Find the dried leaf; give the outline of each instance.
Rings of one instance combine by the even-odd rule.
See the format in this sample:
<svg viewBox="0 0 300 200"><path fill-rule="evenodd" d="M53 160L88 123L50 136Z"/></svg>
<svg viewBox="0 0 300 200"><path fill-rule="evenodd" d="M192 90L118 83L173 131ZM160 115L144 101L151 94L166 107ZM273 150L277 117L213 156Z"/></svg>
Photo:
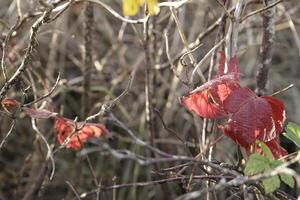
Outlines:
<svg viewBox="0 0 300 200"><path fill-rule="evenodd" d="M57 117L55 121L55 130L56 128L58 142L62 145L69 136L71 140L67 143L66 147L69 148L76 150L82 148L83 144L87 142L89 139L99 137L103 135L111 136L111 135L104 125L101 124L91 123L78 122L76 127L74 121L71 120L66 118L58 117ZM83 127L81 129L76 132L75 133L76 129L77 128Z"/></svg>
<svg viewBox="0 0 300 200"><path fill-rule="evenodd" d="M22 108L25 113L29 116L33 118L46 119L57 116L58 114L59 113L52 112L48 110L44 109L38 110L39 109L35 109L24 107Z"/></svg>
<svg viewBox="0 0 300 200"><path fill-rule="evenodd" d="M20 107L20 103L16 100L11 98L7 98L3 100L2 100L1 104L4 110L9 113L13 113L16 109Z"/></svg>

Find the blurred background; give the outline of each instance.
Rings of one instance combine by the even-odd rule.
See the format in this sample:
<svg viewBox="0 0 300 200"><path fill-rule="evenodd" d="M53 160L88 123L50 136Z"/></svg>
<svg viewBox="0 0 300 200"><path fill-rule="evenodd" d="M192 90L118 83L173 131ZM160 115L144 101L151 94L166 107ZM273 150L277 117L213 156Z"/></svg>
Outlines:
<svg viewBox="0 0 300 200"><path fill-rule="evenodd" d="M179 97L186 94L194 87L202 84L197 74L192 87L182 83L190 77L194 67L189 61L189 57L184 55L185 46L179 33L183 33L197 63L207 54L216 43L219 29L215 22L225 13L221 5L215 0L193 0L174 10L178 20L177 25L168 7L162 7L158 15L150 18L149 24L148 53L150 58L147 63L143 43L143 25L126 23L115 17L99 4L92 3L93 22L86 22L86 2L78 2L71 5L54 20L42 26L36 38L36 44L30 62L18 81L6 96L25 103L50 92L60 72L61 78L54 92L47 98L33 106L50 109L69 119L83 121L86 117L98 113L102 105L111 102L124 92L108 112L96 118L92 122L103 123L112 134L112 138L101 137L88 142L83 149L76 151L64 148L56 152L54 156L56 170L53 179L49 181L52 164L45 164L47 148L32 126L31 119L22 113L17 116L15 127L0 150L0 199L23 199L37 182L37 177L42 176L40 187L29 199L76 199L76 191L80 194L96 190L95 182L106 187L121 184L149 181L174 177L179 170L183 170L182 175L189 177L190 174L201 175L203 171L192 166L179 167L186 162L168 162L142 165L135 159L130 159L130 153L146 157L158 156L144 146L139 144L127 133L131 131L137 137L163 151L175 155L188 155L185 145L171 132L173 131L184 140L193 156L197 155L202 148L203 140L201 133L205 131L205 140L209 143L218 140L209 154L216 161L236 165L239 159L238 146L228 138L222 136L216 125L224 123L224 120L208 121L207 127L203 127L203 120L189 112L180 105ZM275 16L275 39L272 52L272 63L270 67L267 94L271 94L294 83L292 88L277 95L286 105L287 119L300 125L300 1L290 0L277 5ZM17 30L13 31L7 46L6 64L8 77L12 76L24 58L30 39L31 28L46 8L37 0L0 0L0 41L4 42L11 29L20 17ZM239 26L238 56L242 77L242 85L255 90L257 70L260 63L260 50L262 42L262 15L259 13L244 20ZM133 186L116 189L107 189L100 192L100 199L173 199L182 194L204 187L204 181L198 180L191 181L187 178L172 183L144 186ZM153 113L154 135L150 136L147 125L146 116L145 97L146 71L147 66L150 80L150 94L153 107L158 111ZM58 146L53 119L42 119L36 121L37 127L53 148ZM3 140L11 127L12 119L2 111L0 119L0 139ZM248 0L243 10L243 16L264 6L261 0ZM102 0L112 9L122 15L122 1ZM297 198L299 187L291 189L283 184L281 189ZM209 75L210 57L200 67L205 77ZM233 190L225 190L215 195L220 199L234 195ZM293 144L283 139L282 144L291 153L297 150ZM88 30L92 31L89 53L85 44ZM212 70L212 75L216 73L218 57L216 55ZM4 85L5 79L1 73L0 86ZM81 199L96 199L94 194ZM236 1L232 0L228 9L235 5ZM86 55L91 57L90 64L86 59ZM170 49L166 51L166 38ZM134 19L143 17L141 12ZM177 165L179 169L168 169ZM2 47L0 55L4 54ZM217 50L222 50L222 45Z"/></svg>

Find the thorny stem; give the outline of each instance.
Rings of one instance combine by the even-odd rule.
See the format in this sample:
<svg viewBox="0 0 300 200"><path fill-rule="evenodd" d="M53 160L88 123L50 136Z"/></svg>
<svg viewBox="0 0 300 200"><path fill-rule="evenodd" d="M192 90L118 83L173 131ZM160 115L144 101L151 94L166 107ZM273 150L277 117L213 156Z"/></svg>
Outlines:
<svg viewBox="0 0 300 200"><path fill-rule="evenodd" d="M93 50L92 46L94 19L93 3L89 2L88 2L85 8L84 13L85 17L84 28L84 50L83 61L84 65L82 70L83 76L83 84L82 105L82 109L81 114L82 112L83 117L86 117L90 104L90 99L89 95L90 91L91 73L93 66ZM99 183L96 176L93 166L89 157L89 154L85 156L87 162L90 173L93 178L94 185L98 188ZM77 134L79 142L80 140Z"/></svg>
<svg viewBox="0 0 300 200"><path fill-rule="evenodd" d="M149 129L150 141L151 146L153 146L154 142L154 136L155 138L154 132L153 113L152 107L153 109L152 97L151 90L152 74L150 53L149 44L149 26L148 19L144 24L144 38L143 45L145 56L145 95L146 115L146 122L147 124Z"/></svg>
<svg viewBox="0 0 300 200"><path fill-rule="evenodd" d="M274 41L275 35L274 14L275 16L275 7L272 7L263 13L263 35L261 51L260 56L261 54L261 63L258 68L257 79L257 87L256 91L258 95L262 95L266 94L267 90L268 77L269 69L271 64L272 54L272 49ZM265 0L266 7L274 2L274 0Z"/></svg>
<svg viewBox="0 0 300 200"><path fill-rule="evenodd" d="M88 109L90 104L90 100L89 95L90 87L91 71L93 66L92 51L92 43L93 35L92 37L93 31L94 21L94 17L93 4L89 2L86 6L84 12L85 16L84 31L84 48L83 63L84 63L82 71L83 75L83 84L82 105L82 112L81 112L84 116L82 117L85 117L88 112Z"/></svg>

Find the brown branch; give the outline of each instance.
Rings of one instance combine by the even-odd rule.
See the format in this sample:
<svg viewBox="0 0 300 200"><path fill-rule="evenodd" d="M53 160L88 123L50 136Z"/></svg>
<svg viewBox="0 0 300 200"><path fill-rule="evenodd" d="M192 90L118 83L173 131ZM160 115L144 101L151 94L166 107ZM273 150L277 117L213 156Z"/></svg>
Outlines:
<svg viewBox="0 0 300 200"><path fill-rule="evenodd" d="M267 90L268 77L269 69L271 64L272 56L272 49L274 41L275 35L275 27L274 23L275 11L275 7L272 7L263 13L263 34L261 50L260 54L261 58L261 63L258 68L257 75L257 87L256 91L258 95L262 95L266 94ZM265 0L266 6L270 5L275 1L273 0Z"/></svg>
<svg viewBox="0 0 300 200"><path fill-rule="evenodd" d="M39 102L44 99L47 98L52 95L53 91L54 92L58 85L60 80L60 74L58 74L56 81L54 85L48 93L44 95L29 103L22 105L25 106L30 106L38 102Z"/></svg>
<svg viewBox="0 0 300 200"><path fill-rule="evenodd" d="M143 41L143 45L145 56L145 97L146 117L146 125L147 123L150 139L150 143L152 147L154 145L155 131L155 123L153 117L154 116L153 111L153 101L152 97L153 97L152 91L153 83L153 69L151 63L151 59L149 31L149 22L148 20L144 22L143 28L144 28L143 32L144 36Z"/></svg>
<svg viewBox="0 0 300 200"><path fill-rule="evenodd" d="M250 17L259 13L262 13L273 7L282 2L282 0L279 0L275 2L270 4L269 5L262 8L254 11L247 14L246 16L242 17L241 22L245 20Z"/></svg>
<svg viewBox="0 0 300 200"><path fill-rule="evenodd" d="M87 115L90 103L89 93L90 93L91 72L93 67L92 48L93 31L94 21L94 17L93 4L91 3L87 3L84 13L85 14L84 31L84 44L83 67L82 71L83 75L83 90L81 104L81 108L82 108L81 112L83 116L82 115L83 118Z"/></svg>

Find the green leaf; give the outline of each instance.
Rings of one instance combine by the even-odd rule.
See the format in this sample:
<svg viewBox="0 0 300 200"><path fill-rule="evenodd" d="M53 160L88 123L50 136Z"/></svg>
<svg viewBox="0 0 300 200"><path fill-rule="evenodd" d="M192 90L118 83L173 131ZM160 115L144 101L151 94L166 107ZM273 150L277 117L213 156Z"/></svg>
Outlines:
<svg viewBox="0 0 300 200"><path fill-rule="evenodd" d="M273 169L274 169L279 166L283 164L283 161L279 160L274 160L270 162L270 168Z"/></svg>
<svg viewBox="0 0 300 200"><path fill-rule="evenodd" d="M258 141L258 145L260 146L263 151L264 154L267 159L272 160L273 160L273 155L269 148L264 142Z"/></svg>
<svg viewBox="0 0 300 200"><path fill-rule="evenodd" d="M263 184L265 191L267 194L270 193L274 192L274 191L280 187L280 180L277 174L276 176L274 176L267 178L263 180Z"/></svg>
<svg viewBox="0 0 300 200"><path fill-rule="evenodd" d="M269 168L269 160L266 158L257 153L255 153L251 155L247 163L244 171L246 175L251 175L262 172L266 169Z"/></svg>
<svg viewBox="0 0 300 200"><path fill-rule="evenodd" d="M294 188L295 182L295 181L292 176L291 176L287 174L280 174L280 179L286 184L292 188Z"/></svg>
<svg viewBox="0 0 300 200"><path fill-rule="evenodd" d="M289 122L287 126L286 132L282 134L286 137L292 141L300 148L300 127L295 124L296 123Z"/></svg>

